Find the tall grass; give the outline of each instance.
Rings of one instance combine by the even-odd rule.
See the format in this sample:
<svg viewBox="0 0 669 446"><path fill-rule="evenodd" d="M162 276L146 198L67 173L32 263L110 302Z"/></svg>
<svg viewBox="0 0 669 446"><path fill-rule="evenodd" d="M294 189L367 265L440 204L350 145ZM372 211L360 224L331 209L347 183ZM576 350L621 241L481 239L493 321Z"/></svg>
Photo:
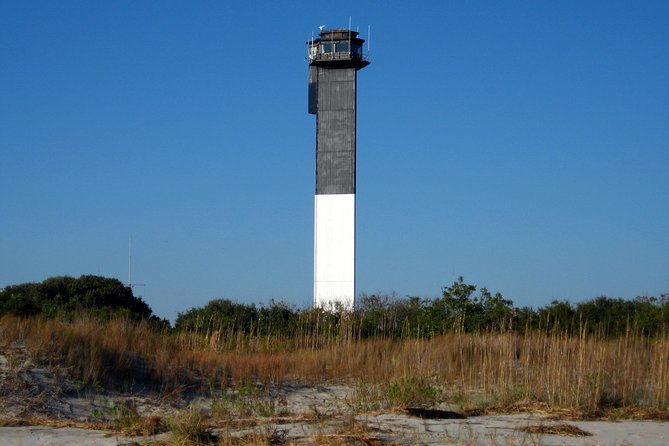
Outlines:
<svg viewBox="0 0 669 446"><path fill-rule="evenodd" d="M472 334L455 332L428 339L384 339L360 340L341 323L335 332L331 326L315 327L291 338L230 332L217 333L218 342L211 342L211 332L157 332L146 324L120 319L105 321L84 318L73 321L5 316L0 319L0 345L23 343L35 362L67 368L74 379L103 385L148 386L167 392L191 388L207 391L213 382L220 386L246 382L273 384L296 380L307 382L359 382L388 389L403 382L421 383L441 389L446 400L476 405L472 395L484 395L489 403L504 405L528 400L542 402L554 407L573 408L593 412L612 407L646 407L665 410L669 407L669 336L642 336L630 330L623 336L613 339L590 333L584 327L578 336L571 336L557 329L550 332L531 331L525 334L488 332Z"/></svg>

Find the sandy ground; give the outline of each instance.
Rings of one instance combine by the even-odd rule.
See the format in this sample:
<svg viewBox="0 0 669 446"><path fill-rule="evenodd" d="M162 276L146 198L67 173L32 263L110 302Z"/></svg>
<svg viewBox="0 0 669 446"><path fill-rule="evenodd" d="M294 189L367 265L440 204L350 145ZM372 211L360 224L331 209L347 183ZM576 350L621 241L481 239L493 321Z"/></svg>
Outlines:
<svg viewBox="0 0 669 446"><path fill-rule="evenodd" d="M371 441L350 444L463 445L511 446L515 445L572 446L669 446L669 422L637 421L563 421L550 419L543 413L531 413L469 417L458 419L425 419L403 412L392 413L379 411L360 415L353 388L345 385L294 385L278 386L262 398L277 402L270 417L255 416L248 419L239 419L236 428L214 429L213 434L240 436L255 433L266 437L273 433L287 444L317 444L330 437L345 440L350 433ZM167 418L188 407L196 407L204 415L211 413L216 403L209 398L166 398L140 392L125 394L86 390L68 380L64 373L33 365L19 346L0 349L0 418L5 420L40 419L64 420L71 423L112 422L126 407L142 417L157 416ZM97 430L68 427L35 426L0 427L0 445L36 446L41 445L116 445L149 444L162 439L169 439L169 432L150 437L127 437L111 430ZM578 428L590 435L581 437L533 433L523 431L565 425Z"/></svg>
<svg viewBox="0 0 669 446"><path fill-rule="evenodd" d="M521 427L565 423L549 420L530 414L474 417L462 420L423 420L400 414L377 414L379 415L355 417L358 422L366 424L366 438L375 438L391 444L414 445L498 445L591 446L598 445L625 446L629 445L650 446L665 446L669 444L669 422L634 421L608 422L602 421L571 421L567 423L593 435L586 437L574 437L555 435L529 434L519 431ZM112 445L149 444L155 439L168 438L168 434L162 434L158 438L130 437L117 436L112 432L73 428L57 428L41 426L0 427L0 444L28 446L49 445L95 445L99 446ZM324 423L313 423L275 420L261 426L236 432L239 436L253 431L264 435L270 430L283 432L283 437L290 444L317 444L313 438L320 434L324 435L343 436L342 432L336 429L336 418Z"/></svg>

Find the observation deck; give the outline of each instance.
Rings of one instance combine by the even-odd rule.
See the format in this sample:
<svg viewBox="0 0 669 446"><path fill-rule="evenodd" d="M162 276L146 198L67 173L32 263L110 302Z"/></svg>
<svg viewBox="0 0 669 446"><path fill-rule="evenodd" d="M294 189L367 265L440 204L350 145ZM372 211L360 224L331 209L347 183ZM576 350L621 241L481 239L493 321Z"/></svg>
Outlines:
<svg viewBox="0 0 669 446"><path fill-rule="evenodd" d="M358 37L358 32L345 29L337 29L329 30L325 29L320 32L320 37L308 41L308 52L309 64L318 66L329 67L353 67L357 70L365 67L370 63L368 57L363 54L363 46L364 40Z"/></svg>

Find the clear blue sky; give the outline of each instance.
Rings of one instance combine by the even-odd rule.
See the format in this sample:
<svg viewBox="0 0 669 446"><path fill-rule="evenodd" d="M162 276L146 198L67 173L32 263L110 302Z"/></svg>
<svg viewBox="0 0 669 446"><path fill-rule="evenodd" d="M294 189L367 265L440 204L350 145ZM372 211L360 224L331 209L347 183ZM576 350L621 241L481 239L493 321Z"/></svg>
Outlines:
<svg viewBox="0 0 669 446"><path fill-rule="evenodd" d="M242 302L268 302L271 297L306 307L312 300L315 118L307 113L306 41L319 25L347 27L349 14L364 38L372 24L371 65L359 73L358 98L357 291L435 297L458 277L504 294L518 305L542 306L554 298L576 301L604 295L629 298L669 291L669 1L357 2L278 2L64 1L0 1L0 287L60 275L101 274L127 281L128 239L133 239L133 281L147 285L136 289L159 316L173 319L177 313L224 296Z"/></svg>

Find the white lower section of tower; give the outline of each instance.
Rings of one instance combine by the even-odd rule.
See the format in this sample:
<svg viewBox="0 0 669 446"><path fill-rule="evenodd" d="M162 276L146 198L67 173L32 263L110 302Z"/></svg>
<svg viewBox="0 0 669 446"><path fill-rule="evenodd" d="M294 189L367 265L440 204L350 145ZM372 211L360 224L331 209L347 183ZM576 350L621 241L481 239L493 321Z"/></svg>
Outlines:
<svg viewBox="0 0 669 446"><path fill-rule="evenodd" d="M355 287L355 194L324 194L315 196L315 228L314 251L314 306L333 310L338 308L352 310L354 305Z"/></svg>

